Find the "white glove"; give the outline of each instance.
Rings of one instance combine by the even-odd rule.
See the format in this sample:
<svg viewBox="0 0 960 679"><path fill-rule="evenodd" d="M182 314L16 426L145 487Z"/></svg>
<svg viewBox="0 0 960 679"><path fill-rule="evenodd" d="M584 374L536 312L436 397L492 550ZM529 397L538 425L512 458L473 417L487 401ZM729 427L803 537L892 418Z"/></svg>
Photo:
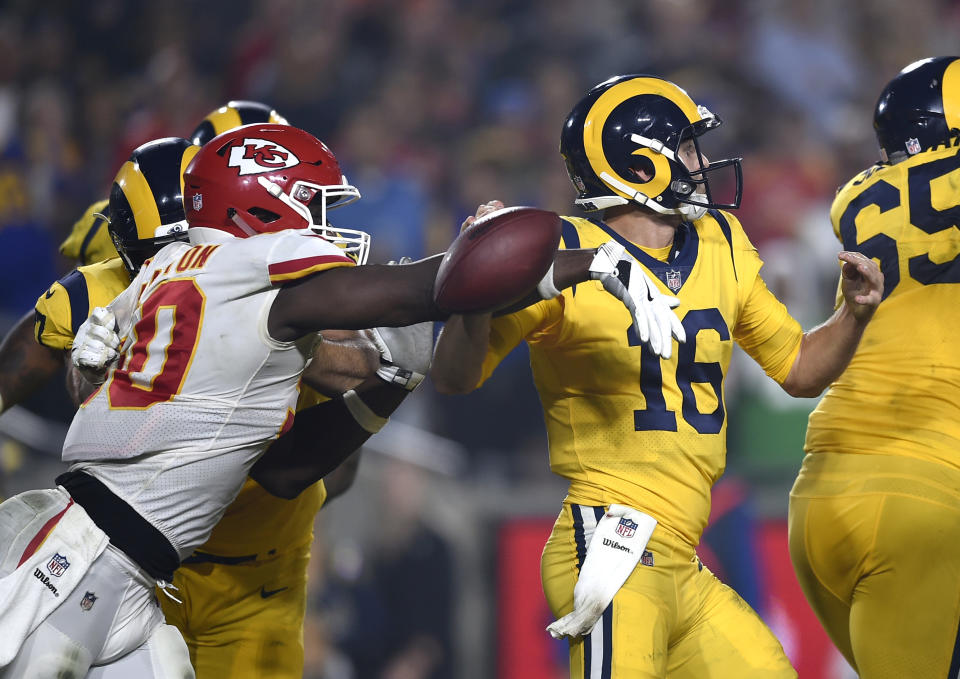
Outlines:
<svg viewBox="0 0 960 679"><path fill-rule="evenodd" d="M434 324L430 321L403 327L383 327L370 330L370 335L382 355L377 375L386 381L401 386L410 391L418 387L429 371L433 355Z"/></svg>
<svg viewBox="0 0 960 679"><path fill-rule="evenodd" d="M648 346L652 352L665 359L670 359L672 352L671 336L679 342L685 342L685 331L679 319L672 310L680 304L679 298L662 294L637 261L626 253L624 247L612 239L600 247L589 268L592 279L599 280L606 291L621 300L633 316L635 329L641 342ZM622 274L627 278L626 286L618 276Z"/></svg>
<svg viewBox="0 0 960 679"><path fill-rule="evenodd" d="M386 381L400 386L412 392L422 381L429 371L432 361L434 341L434 322L428 321L404 327L383 327L372 329L368 332L382 355L377 375ZM410 262L409 258L403 256L398 264L403 265ZM398 263L391 261L387 263L393 265Z"/></svg>
<svg viewBox="0 0 960 679"><path fill-rule="evenodd" d="M574 589L574 610L569 614L550 624L546 629L556 640L568 635L574 639L591 632L617 592L635 568L641 557L658 521L648 515L626 506L613 504L596 526Z"/></svg>
<svg viewBox="0 0 960 679"><path fill-rule="evenodd" d="M96 385L102 384L106 376L107 367L117 359L120 340L116 330L116 321L113 313L106 308L96 307L86 321L79 328L72 343L71 358L73 364L87 380Z"/></svg>

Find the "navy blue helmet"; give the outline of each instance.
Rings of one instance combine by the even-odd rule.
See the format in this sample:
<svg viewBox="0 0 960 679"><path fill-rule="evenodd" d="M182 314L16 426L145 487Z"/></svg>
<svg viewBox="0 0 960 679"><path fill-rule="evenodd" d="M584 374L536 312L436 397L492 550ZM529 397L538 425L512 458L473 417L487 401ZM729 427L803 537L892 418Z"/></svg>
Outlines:
<svg viewBox="0 0 960 679"><path fill-rule="evenodd" d="M721 120L704 107L696 105L686 92L672 82L650 75L624 75L612 78L594 87L573 109L565 121L561 135L560 152L564 158L570 178L579 193L575 203L586 210L601 210L633 201L662 214L678 214L687 219L698 219L709 208L739 208L742 191L742 172L739 158L707 163L700 151L698 137L721 124ZM736 197L728 203L715 202L710 190L709 175L724 167L733 167L736 175ZM679 145L688 140L693 140L700 168L691 173L678 157Z"/></svg>
<svg viewBox="0 0 960 679"><path fill-rule="evenodd" d="M914 62L905 68L886 85L877 102L874 114L874 125L883 160L887 162L904 153L908 156L949 143L954 138L960 136L960 57L935 57Z"/></svg>

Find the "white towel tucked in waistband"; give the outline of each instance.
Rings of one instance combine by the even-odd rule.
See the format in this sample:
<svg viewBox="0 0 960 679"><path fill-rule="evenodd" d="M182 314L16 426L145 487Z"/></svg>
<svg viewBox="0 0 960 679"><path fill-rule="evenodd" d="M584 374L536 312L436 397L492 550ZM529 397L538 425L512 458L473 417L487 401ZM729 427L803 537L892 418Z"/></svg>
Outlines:
<svg viewBox="0 0 960 679"><path fill-rule="evenodd" d="M575 638L590 633L602 614L638 563L657 523L655 519L644 513L623 505L612 504L596 526L574 589L574 611L547 626L547 631L556 639L568 636Z"/></svg>
<svg viewBox="0 0 960 679"><path fill-rule="evenodd" d="M5 541L0 547L6 551L0 559L0 613L0 668L9 664L17 654L26 637L72 592L92 563L106 548L109 538L96 526L83 509L73 502L63 488L22 493L0 504L0 533Z"/></svg>

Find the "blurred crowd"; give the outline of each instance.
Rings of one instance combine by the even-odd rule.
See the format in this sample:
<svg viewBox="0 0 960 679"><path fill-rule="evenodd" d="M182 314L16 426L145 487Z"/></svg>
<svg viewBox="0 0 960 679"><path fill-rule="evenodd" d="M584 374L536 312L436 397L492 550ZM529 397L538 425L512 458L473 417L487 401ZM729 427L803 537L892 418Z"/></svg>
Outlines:
<svg viewBox="0 0 960 679"><path fill-rule="evenodd" d="M798 318L809 325L831 307L838 269L827 211L835 189L851 175L878 159L870 120L878 92L903 66L921 57L955 52L960 41L960 4L951 0L650 0L639 2L616 0L207 0L5 1L0 14L0 328L24 314L51 282L74 266L55 249L89 202L107 196L112 177L133 148L154 137L188 135L206 114L231 98L267 102L291 122L327 141L363 199L332 214L331 221L372 233L372 262L440 253L478 204L494 198L574 214L573 193L557 150L560 127L569 109L594 84L619 73L649 72L674 80L726 122L704 140L704 151L713 158L743 155L745 189L739 217L767 263L764 276ZM461 443L470 452L467 473L524 479L547 475L543 424L521 349L481 393L444 399L426 390L397 417ZM435 640L411 645L409 667L429 669L381 676L447 676ZM416 573L420 566L398 545L383 548L402 575ZM747 367L727 387L744 387L749 401L754 373ZM731 457L742 439L744 423L731 419ZM369 591L360 605L382 606L391 593ZM411 523L410 533L439 551L432 536ZM382 669L364 669L360 676L376 676ZM799 460L799 440L788 454Z"/></svg>

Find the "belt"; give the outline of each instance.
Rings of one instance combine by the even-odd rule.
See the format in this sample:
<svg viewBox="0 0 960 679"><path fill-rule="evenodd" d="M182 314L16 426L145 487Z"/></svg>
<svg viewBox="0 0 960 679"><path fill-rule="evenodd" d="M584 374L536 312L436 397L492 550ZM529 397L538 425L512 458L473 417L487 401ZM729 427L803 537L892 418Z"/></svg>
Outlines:
<svg viewBox="0 0 960 679"><path fill-rule="evenodd" d="M120 497L116 495L100 481L91 475L81 471L69 471L57 477L56 483L64 487L78 505L82 506L93 522L109 537L111 544L123 552L154 579L169 582L180 562L179 555L167 538Z"/></svg>

